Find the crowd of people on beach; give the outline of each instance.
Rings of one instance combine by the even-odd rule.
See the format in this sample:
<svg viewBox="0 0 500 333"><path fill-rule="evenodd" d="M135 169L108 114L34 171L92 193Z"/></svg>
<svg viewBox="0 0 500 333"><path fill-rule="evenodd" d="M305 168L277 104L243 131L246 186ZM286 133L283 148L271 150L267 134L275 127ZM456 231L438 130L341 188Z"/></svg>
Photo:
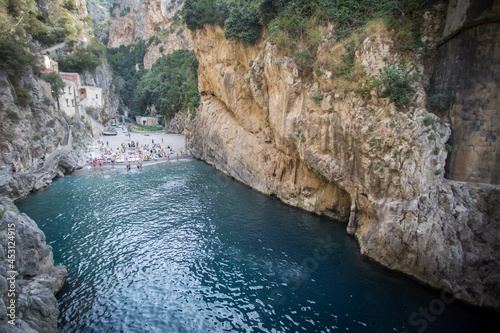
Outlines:
<svg viewBox="0 0 500 333"><path fill-rule="evenodd" d="M129 143L122 142L118 148L114 149L110 147L108 141L98 140L98 145L91 154L89 162L94 167L102 167L107 164L111 164L113 166L118 163L126 163L127 170L131 170L131 163L136 163L137 169L142 169L144 161L155 161L166 158L167 160L174 159L179 160L179 156L188 155L190 154L184 151L176 152L168 145L165 147L159 143L155 143L153 139L151 143L141 144L137 141L136 142L132 141Z"/></svg>

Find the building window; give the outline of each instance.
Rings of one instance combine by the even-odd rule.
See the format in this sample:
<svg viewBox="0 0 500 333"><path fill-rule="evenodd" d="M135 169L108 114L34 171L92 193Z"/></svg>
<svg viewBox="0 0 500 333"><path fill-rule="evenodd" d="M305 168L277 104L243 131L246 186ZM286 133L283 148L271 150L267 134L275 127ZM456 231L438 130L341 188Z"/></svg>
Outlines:
<svg viewBox="0 0 500 333"><path fill-rule="evenodd" d="M74 100L71 100L71 103L73 107L74 105Z"/></svg>
<svg viewBox="0 0 500 333"><path fill-rule="evenodd" d="M100 99L98 98L98 94L96 94L96 100Z"/></svg>
<svg viewBox="0 0 500 333"><path fill-rule="evenodd" d="M70 100L66 99L67 106L69 107L69 101Z"/></svg>
<svg viewBox="0 0 500 333"><path fill-rule="evenodd" d="M68 93L71 94L72 92L71 91L71 87L68 87Z"/></svg>

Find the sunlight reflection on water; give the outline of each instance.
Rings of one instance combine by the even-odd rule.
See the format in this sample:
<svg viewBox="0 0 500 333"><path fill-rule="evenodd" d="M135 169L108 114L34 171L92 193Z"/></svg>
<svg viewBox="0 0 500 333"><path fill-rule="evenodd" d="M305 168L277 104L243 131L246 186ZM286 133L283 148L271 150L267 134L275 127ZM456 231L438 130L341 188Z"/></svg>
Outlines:
<svg viewBox="0 0 500 333"><path fill-rule="evenodd" d="M58 295L61 313L59 323L61 332L283 332L287 331L330 332L337 328L357 332L417 331L418 326L411 326L408 320L411 313L426 305L439 294L363 260L358 253L355 241L345 234L345 225L321 218L283 205L276 200L256 193L198 161L163 164L129 172L123 170L83 171L55 182L51 188L34 194L19 204L19 208L37 221L53 248L56 263L66 265L68 269L67 283ZM446 306L446 310L425 332L444 332L488 331L491 324L489 314L472 310L458 302Z"/></svg>

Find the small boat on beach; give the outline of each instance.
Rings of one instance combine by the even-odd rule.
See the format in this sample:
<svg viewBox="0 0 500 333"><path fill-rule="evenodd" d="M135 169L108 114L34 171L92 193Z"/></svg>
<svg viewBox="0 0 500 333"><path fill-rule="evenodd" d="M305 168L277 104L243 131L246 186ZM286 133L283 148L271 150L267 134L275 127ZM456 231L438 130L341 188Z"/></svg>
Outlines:
<svg viewBox="0 0 500 333"><path fill-rule="evenodd" d="M109 128L102 131L102 135L109 136L116 136L117 134L117 133L116 129L113 129Z"/></svg>

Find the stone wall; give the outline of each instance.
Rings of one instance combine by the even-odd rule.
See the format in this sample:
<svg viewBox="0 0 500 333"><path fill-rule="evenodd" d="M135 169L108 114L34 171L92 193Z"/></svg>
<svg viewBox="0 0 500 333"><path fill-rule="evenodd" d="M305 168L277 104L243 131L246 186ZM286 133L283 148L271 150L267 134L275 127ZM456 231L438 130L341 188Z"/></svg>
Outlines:
<svg viewBox="0 0 500 333"><path fill-rule="evenodd" d="M452 135L449 142L453 147L453 151L449 154L446 169L447 178L457 180L492 184L496 185L500 184L500 48L500 21L494 18L494 5L500 1L478 1L463 11L462 27L457 26L456 20L449 19L445 33L454 31L443 44L439 47L435 72L435 87L444 97L450 100L448 115L452 128ZM480 11L488 7L492 17L485 21L480 16L486 11Z"/></svg>

